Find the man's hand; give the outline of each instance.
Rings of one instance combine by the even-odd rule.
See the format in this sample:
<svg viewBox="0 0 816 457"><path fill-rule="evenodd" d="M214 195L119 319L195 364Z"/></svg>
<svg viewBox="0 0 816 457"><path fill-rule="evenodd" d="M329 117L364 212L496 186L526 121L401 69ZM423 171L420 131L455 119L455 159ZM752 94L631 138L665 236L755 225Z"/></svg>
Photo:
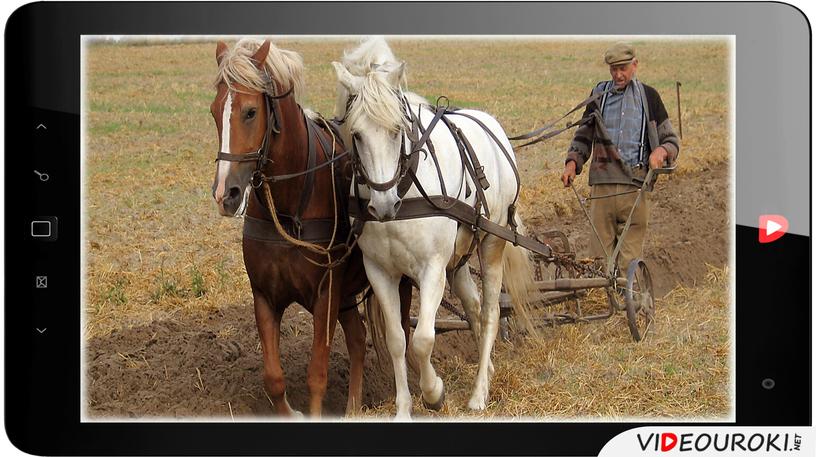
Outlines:
<svg viewBox="0 0 816 457"><path fill-rule="evenodd" d="M576 163L570 159L565 165L564 171L561 178L564 185L564 187L569 187L572 181L576 175Z"/></svg>
<svg viewBox="0 0 816 457"><path fill-rule="evenodd" d="M655 169L663 167L667 157L668 153L666 149L661 146L659 146L652 151L649 158L649 165L651 169Z"/></svg>

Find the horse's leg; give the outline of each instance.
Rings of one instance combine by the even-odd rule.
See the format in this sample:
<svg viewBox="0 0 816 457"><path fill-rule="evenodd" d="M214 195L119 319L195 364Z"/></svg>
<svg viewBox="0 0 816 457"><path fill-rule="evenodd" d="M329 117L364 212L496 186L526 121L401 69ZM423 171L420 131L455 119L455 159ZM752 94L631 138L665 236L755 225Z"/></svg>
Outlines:
<svg viewBox="0 0 816 457"><path fill-rule="evenodd" d="M478 289L474 281L470 272L469 266L465 263L454 275L452 289L455 295L461 300L477 343L477 345L481 346L480 299ZM489 365L489 373L492 377L494 370L492 360Z"/></svg>
<svg viewBox="0 0 816 457"><path fill-rule="evenodd" d="M362 383L365 353L366 348L365 345L366 331L359 313L356 307L340 312L339 320L344 332L346 344L348 350L350 362L350 369L349 390L346 411L346 415L353 415L360 411L362 403ZM350 298L353 302L354 297Z"/></svg>
<svg viewBox="0 0 816 457"><path fill-rule="evenodd" d="M489 390L489 367L491 363L491 353L498 330L499 312L499 306L498 301L502 283L502 275L503 269L502 264L505 241L492 235L488 235L481 241L481 254L484 267L482 272L483 286L483 297L481 309L481 315L482 337L480 343L480 356L479 365L473 392L468 404L469 408L475 410L483 410L486 406Z"/></svg>
<svg viewBox="0 0 816 457"><path fill-rule="evenodd" d="M410 347L411 334L410 315L412 300L413 284L410 278L403 276L399 284L400 307L401 323L405 336L406 348ZM414 373L418 373L419 369L414 352L406 351L406 356L408 365Z"/></svg>
<svg viewBox="0 0 816 457"><path fill-rule="evenodd" d="M431 363L431 354L433 349L435 337L435 326L436 314L443 295L446 279L444 265L435 265L431 263L427 267L419 285L420 297L420 310L417 325L413 335L412 347L417 357L420 368L420 386L422 390L422 397L427 407L438 411L442 406L444 401L444 384L442 380L436 373Z"/></svg>
<svg viewBox="0 0 816 457"><path fill-rule="evenodd" d="M338 318L338 312L340 304L341 282L338 278L332 281L331 294L328 293L328 278L326 278L324 291L318 295L313 307L313 327L314 331L311 357L307 372L307 383L310 393L310 414L315 417L319 417L322 413L322 403L327 389L328 371L328 362L330 351L330 344L332 340Z"/></svg>
<svg viewBox="0 0 816 457"><path fill-rule="evenodd" d="M256 322L261 342L264 364L264 385L277 414L287 416L301 414L291 408L284 393L286 388L284 374L280 362L280 326L282 314L282 310L269 304L261 292L253 290L254 303Z"/></svg>
<svg viewBox="0 0 816 457"><path fill-rule="evenodd" d="M393 277L383 270L376 264L365 259L365 265L368 278L380 304L386 328L386 341L393 365L396 391L396 420L410 420L412 401L408 385L405 353L406 349L406 336L401 324L399 282L401 276Z"/></svg>
<svg viewBox="0 0 816 457"><path fill-rule="evenodd" d="M413 286L410 278L403 276L400 281L399 286L400 308L401 324L405 334L406 348L410 341L410 309L412 301L412 292Z"/></svg>

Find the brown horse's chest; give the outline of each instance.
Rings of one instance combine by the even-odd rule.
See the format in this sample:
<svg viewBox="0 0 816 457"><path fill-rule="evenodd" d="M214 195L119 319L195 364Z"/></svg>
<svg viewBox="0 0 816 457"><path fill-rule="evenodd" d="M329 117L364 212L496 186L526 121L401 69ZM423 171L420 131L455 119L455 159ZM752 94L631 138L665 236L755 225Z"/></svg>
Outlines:
<svg viewBox="0 0 816 457"><path fill-rule="evenodd" d="M304 258L299 250L290 246L244 238L243 243L244 263L253 289L261 292L272 306L283 309L293 302L297 302L312 313L316 291L325 272L324 268L316 266ZM341 297L352 297L364 290L368 283L365 274L359 249L355 250L342 265L334 269L334 280L341 283ZM312 255L314 261L323 261L325 260Z"/></svg>
<svg viewBox="0 0 816 457"><path fill-rule="evenodd" d="M298 250L288 246L244 238L243 245L244 262L252 287L264 294L270 304L277 307L284 308L292 302L297 302L311 312L313 305L313 294L316 290L322 275L322 270L305 260Z"/></svg>

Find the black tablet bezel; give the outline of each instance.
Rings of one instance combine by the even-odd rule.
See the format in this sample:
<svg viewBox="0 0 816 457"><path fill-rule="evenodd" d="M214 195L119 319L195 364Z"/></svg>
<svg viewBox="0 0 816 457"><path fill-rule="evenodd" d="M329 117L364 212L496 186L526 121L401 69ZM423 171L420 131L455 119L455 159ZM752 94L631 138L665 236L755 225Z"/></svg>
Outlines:
<svg viewBox="0 0 816 457"><path fill-rule="evenodd" d="M567 455L596 454L613 435L642 424L631 423L81 423L78 397L80 393L80 145L80 35L373 34L560 34L613 35L617 34L736 35L736 44L736 332L736 425L811 425L810 173L810 26L800 11L781 3L500 3L35 3L17 10L6 25L6 143L5 208L6 220L5 363L6 433L17 447L35 454L459 454L482 455L550 454ZM765 213L784 213L791 222L791 233L766 246L757 242L757 215ZM30 238L29 222L42 214L59 216L59 239L51 244ZM49 191L34 188L28 173L14 173L44 164L54 171ZM47 268L50 272L48 293L31 288L31 273ZM761 380L771 377L777 382L774 390L763 389ZM35 127L48 124L47 133Z"/></svg>

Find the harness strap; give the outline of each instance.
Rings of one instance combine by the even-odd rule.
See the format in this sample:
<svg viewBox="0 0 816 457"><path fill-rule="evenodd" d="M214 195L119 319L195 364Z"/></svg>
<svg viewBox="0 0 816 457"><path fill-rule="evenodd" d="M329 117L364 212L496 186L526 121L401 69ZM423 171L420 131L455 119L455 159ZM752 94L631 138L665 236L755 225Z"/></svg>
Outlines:
<svg viewBox="0 0 816 457"><path fill-rule="evenodd" d="M294 218L295 226L302 226L302 216L306 210L313 191L315 174L313 170L316 162L316 144L315 140L316 134L313 124L305 113L303 116L307 132L307 146L308 152L306 170L312 170L306 173L305 181L298 208Z"/></svg>
<svg viewBox="0 0 816 457"><path fill-rule="evenodd" d="M413 144L412 149L418 157L418 152L422 150L422 145L427 144L428 148L427 153L430 154L435 166L439 182L442 195L447 195L446 185L441 170L434 146L430 139L430 135L433 129L441 118L444 113L442 109L438 109L427 128L423 127L421 123L421 105L419 111L416 116L410 108L410 105L406 105L412 119L412 129L415 129L421 133L421 137ZM398 188L398 194L401 198L410 188L409 184L400 195ZM416 166L412 170L412 174L415 178ZM451 130L451 134L456 138Z"/></svg>
<svg viewBox="0 0 816 457"><path fill-rule="evenodd" d="M347 151L342 152L344 153L337 154L334 158L305 170L298 172L288 174L268 176L261 176L258 183L265 182L273 183L287 180L311 173L328 166L342 159L350 153Z"/></svg>
<svg viewBox="0 0 816 457"><path fill-rule="evenodd" d="M491 130L479 119L469 114L457 111L454 111L449 114L460 115L469 118L482 128L492 139L502 152L510 165L515 177L516 183L516 193L513 202L514 205L517 201L520 193L520 184L521 186L520 176L515 162L505 147Z"/></svg>
<svg viewBox="0 0 816 457"><path fill-rule="evenodd" d="M464 165L474 184L477 194L476 203L473 208L474 213L478 214L483 207L488 218L490 217L485 195L484 194L485 184L489 185L484 175L483 168L480 164L472 147L461 130L451 121L447 117L443 120L454 135L459 152L461 161ZM481 171L481 180L479 173Z"/></svg>
<svg viewBox="0 0 816 457"><path fill-rule="evenodd" d="M447 113L447 107L437 107L433 118L418 140L413 143L411 152L413 153L421 150L425 143L429 141L429 138L434 128L439 121ZM413 117L413 113L410 109L410 104L406 101L406 105L412 116L412 121L419 118ZM417 122L419 129L422 130L421 124Z"/></svg>
<svg viewBox="0 0 816 457"><path fill-rule="evenodd" d="M253 162L258 161L261 155L260 149L259 151L243 154L220 152L217 153L217 157L215 160L216 162L221 160L233 162Z"/></svg>
<svg viewBox="0 0 816 457"><path fill-rule="evenodd" d="M451 276L455 274L459 269L466 265L472 255L473 252L479 243L479 238L478 233L474 232L472 238L470 245L465 255L463 255L455 266L451 273ZM452 285L452 279L448 282Z"/></svg>
<svg viewBox="0 0 816 457"><path fill-rule="evenodd" d="M334 203L337 207L338 213L338 232L347 234L350 226L349 221L347 205L343 204L348 201L351 181L344 174L343 167L338 166L333 168L334 174L334 194L336 199ZM321 123L317 123L310 119L310 121L315 123L318 128L315 130L317 138L320 144L327 162L333 162L336 160L330 156L335 148L334 142L339 137L339 133L333 130L333 125L321 117ZM340 156L345 156L345 152Z"/></svg>
<svg viewBox="0 0 816 457"><path fill-rule="evenodd" d="M480 214L474 214L473 207L464 202L442 196L432 196L426 197L419 197L404 199L400 210L397 214L395 220L405 220L432 217L447 217L460 223L467 224L475 230L481 230L546 257L552 257L553 250L550 246L530 236L521 235L509 228L491 221ZM369 221L374 221L373 217L366 213L361 213L357 211L358 202L350 201L349 209L352 217ZM351 197L352 200L360 200L363 206L367 205L367 200ZM439 205L450 202L450 205L443 208Z"/></svg>
<svg viewBox="0 0 816 457"><path fill-rule="evenodd" d="M248 215L244 217L243 236L256 240L295 247L290 243L281 235L278 232L274 222L269 220L252 217ZM333 219L308 219L302 221L299 239L314 243L328 243L331 239L334 223ZM297 234L294 220L291 216L278 212L278 218L281 225L287 233L294 237ZM348 232L342 232L337 235L345 236ZM337 231L340 232L339 226ZM349 230L347 226L345 230Z"/></svg>

